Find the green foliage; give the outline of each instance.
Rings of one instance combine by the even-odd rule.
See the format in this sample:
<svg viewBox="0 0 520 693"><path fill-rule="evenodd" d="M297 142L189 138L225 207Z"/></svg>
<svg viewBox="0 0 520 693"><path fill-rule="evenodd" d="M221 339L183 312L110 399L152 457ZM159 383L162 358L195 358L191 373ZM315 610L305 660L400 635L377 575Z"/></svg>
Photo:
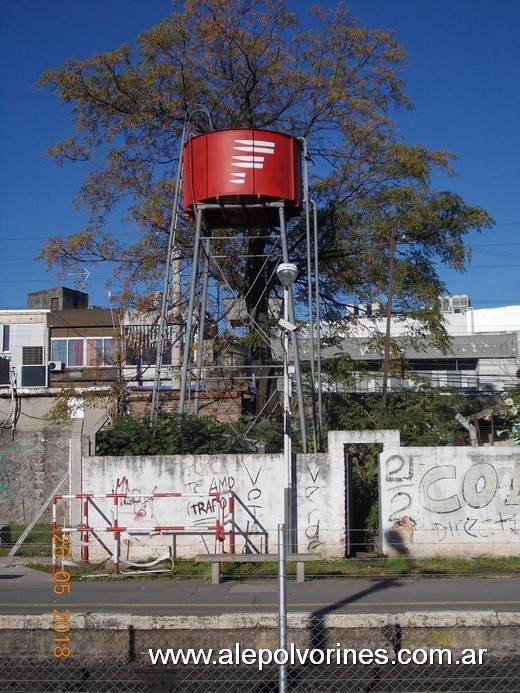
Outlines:
<svg viewBox="0 0 520 693"><path fill-rule="evenodd" d="M237 431L250 441L258 441L265 444L265 452L274 453L282 451L283 447L283 425L281 421L272 419L260 419L255 421L249 417L244 417L235 427Z"/></svg>
<svg viewBox="0 0 520 693"><path fill-rule="evenodd" d="M378 485L378 454L380 450L380 445L368 444L366 445L351 445L347 451L351 473L350 474L350 493L352 506L352 528L351 541L355 552L366 547L371 551L378 536L379 520Z"/></svg>
<svg viewBox="0 0 520 693"><path fill-rule="evenodd" d="M328 394L326 398L330 429L361 430L396 429L400 430L401 444L409 446L426 446L453 445L456 439L465 440L466 434L454 417L469 406L468 399L460 394L424 383L415 389L388 393L386 407L381 394L352 395L348 394ZM379 521L378 498L378 455L380 448L376 445L352 445L348 451L351 468L351 485L354 531L354 542L358 549L364 545L372 549L377 536ZM332 365L332 372L347 383L352 374L349 368L352 364L346 362Z"/></svg>
<svg viewBox="0 0 520 693"><path fill-rule="evenodd" d="M24 541L17 550L16 556L21 557L51 556L51 545L52 529L50 524L40 523L34 526ZM13 525L11 528L11 542L13 546L16 543L26 529L26 525ZM5 544L0 547L0 556L7 556L12 545Z"/></svg>
<svg viewBox="0 0 520 693"><path fill-rule="evenodd" d="M210 454L244 452L248 450L247 440L238 435L234 437L229 434L230 430L227 425L219 423L208 417L199 418L188 414L163 415L155 425L151 425L148 418L135 419L127 418L120 418L98 433L96 444L96 455L153 455Z"/></svg>
<svg viewBox="0 0 520 693"><path fill-rule="evenodd" d="M80 388L69 385L60 388L59 392L54 396L52 405L49 410L47 417L52 423L61 425L69 423L86 407L103 408L110 414L114 412L125 412L128 393L121 387L120 380L105 386L102 381L98 383L99 387L94 389Z"/></svg>
<svg viewBox="0 0 520 693"><path fill-rule="evenodd" d="M437 388L425 383L414 390L406 390L388 393L386 407L380 394L351 395L343 394L330 394L326 396L329 418L330 429L362 430L399 429L401 437L401 444L408 446L436 446L453 444L456 436L464 436L464 432L454 416L468 406L467 398L446 388Z"/></svg>
<svg viewBox="0 0 520 693"><path fill-rule="evenodd" d="M414 575L420 577L457 575L462 576L517 576L520 571L520 557L480 557L468 559L427 558L411 559L398 557L363 560L331 560L313 561L306 564L306 576L348 576L352 578L374 578L387 576ZM150 573L139 576L127 576L120 574L117 581L125 580L153 582L189 579L210 579L210 564L190 560L176 559L173 570L162 573ZM225 564L224 574L236 580L263 577L276 578L278 567L276 561L271 562ZM49 563L41 564L36 560L27 567L49 573L50 569ZM89 566L88 573L92 580L109 582L112 578L105 575L96 577L95 570ZM287 563L287 574L295 574L295 563ZM69 568L73 581L79 574L75 568Z"/></svg>
<svg viewBox="0 0 520 693"><path fill-rule="evenodd" d="M393 110L413 108L401 76L408 58L391 30L369 29L360 25L344 2L331 9L311 8L311 23L288 11L284 0L173 0L171 15L139 35L133 43L44 72L39 83L72 111L74 129L70 137L54 144L47 153L60 165L79 162L86 174L74 202L88 214L87 229L64 229L47 240L40 253L49 267L68 273L87 263L109 265L121 306L133 305L151 311L154 295L163 285L181 134L189 114L190 135L225 128L274 129L305 140L311 166L310 196L317 203L321 318L347 332L346 305L381 300L388 295L389 242L397 233L393 295L393 310L409 318L408 347L427 341L442 349L447 344L437 298L445 289L437 271L439 264L461 271L470 256L463 239L470 230L490 227L493 221L483 208L467 205L457 194L431 189L432 174L451 174L453 154L406 143L390 115ZM213 230L213 241L218 243L219 268L213 279L226 291L245 298L250 335L243 338L257 367L271 363L271 347L259 334L270 331L268 298L280 292L274 274L279 252L272 256L278 233L264 227L254 233L233 233L233 241L225 229ZM291 221L289 253L301 270L294 287L295 301L308 311L306 259L307 229L302 218ZM267 413L275 381L267 371L255 399L256 413ZM191 247L194 227L182 213L175 233L180 246ZM118 215L117 233L109 230Z"/></svg>
<svg viewBox="0 0 520 693"><path fill-rule="evenodd" d="M64 424L71 419L71 402L78 400L78 392L73 386L68 386L62 388L58 394L54 397L52 406L48 413L48 418L54 423Z"/></svg>
<svg viewBox="0 0 520 693"><path fill-rule="evenodd" d="M517 445L520 445L520 386L516 386L508 391L508 396L504 398L502 402L493 406L489 409L488 418L495 417L499 427L504 426L503 430L498 430L496 434L500 436L506 434L508 438L514 438Z"/></svg>

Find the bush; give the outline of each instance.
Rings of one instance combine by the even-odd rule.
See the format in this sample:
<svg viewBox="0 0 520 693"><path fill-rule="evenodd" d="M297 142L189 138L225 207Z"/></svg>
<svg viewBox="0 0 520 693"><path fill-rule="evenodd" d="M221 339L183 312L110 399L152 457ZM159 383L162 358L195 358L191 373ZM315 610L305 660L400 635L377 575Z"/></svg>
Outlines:
<svg viewBox="0 0 520 693"><path fill-rule="evenodd" d="M98 433L96 443L96 455L159 455L242 453L248 451L248 441L240 436L230 435L230 428L224 424L219 423L208 417L197 417L186 414L163 415L154 425L146 418L118 418L110 425Z"/></svg>

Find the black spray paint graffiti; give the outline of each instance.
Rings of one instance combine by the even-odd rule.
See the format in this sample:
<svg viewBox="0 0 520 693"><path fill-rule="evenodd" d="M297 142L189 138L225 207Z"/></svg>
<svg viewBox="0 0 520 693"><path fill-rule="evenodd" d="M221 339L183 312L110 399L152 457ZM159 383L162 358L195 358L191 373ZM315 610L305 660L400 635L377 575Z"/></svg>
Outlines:
<svg viewBox="0 0 520 693"><path fill-rule="evenodd" d="M188 476L192 477L191 481L186 482L187 493L201 496L200 500L191 498L186 502L186 511L193 526L206 529L208 525L214 524L217 517L222 519L223 513L227 518L227 529L230 529L230 516L226 514L229 504L229 492L233 492L235 504L234 529L235 535L242 537L245 541L246 551L262 553L265 547L261 544L257 546L254 542L258 542L258 536L262 537L260 541L266 545L267 532L258 518L264 507L261 501L262 491L259 482L262 466L253 475L242 460L242 465L245 470L250 483L250 489L246 480L242 479L242 486L249 489L238 495L234 492L236 485L236 478L230 475L216 476L209 479L205 477L196 477L191 470ZM210 494L223 494L219 500ZM244 522L244 514L247 519Z"/></svg>
<svg viewBox="0 0 520 693"><path fill-rule="evenodd" d="M222 511L225 511L228 506L228 500L227 495L218 499L210 494L226 494L235 488L235 478L230 475L225 475L221 477L212 477L208 484L208 479L203 477L196 478L192 481L186 482L186 487L189 494L202 495L200 500L189 499L186 504L186 512L193 525L205 529L209 526L214 524L217 519L222 517ZM188 476L192 476L191 467Z"/></svg>
<svg viewBox="0 0 520 693"><path fill-rule="evenodd" d="M307 548L308 551L315 551L325 543L320 537L320 520L319 516L320 512L319 507L311 507L307 514L307 526L305 530L305 536L308 541ZM305 489L305 497L307 504L318 505L319 491L322 487L318 483L321 468L317 467L314 471L307 467L309 478L308 484Z"/></svg>
<svg viewBox="0 0 520 693"><path fill-rule="evenodd" d="M499 508L487 515L475 517L473 513L483 510L498 500L504 508L508 506L520 506L520 460L516 460L514 468L511 473L506 496L500 486L499 474L494 465L479 456L464 473L455 465L437 465L427 470L419 480L417 487L414 482L414 461L412 455L405 459L399 455L393 455L386 460L386 482L394 485L387 490L391 492L390 509L387 520L394 523L401 521L413 503L412 498L418 497L420 504L425 511L434 515L449 516L445 521L440 519L432 524L438 542L458 536L477 540L488 539L498 532L512 534L516 537L520 535L520 521L515 513L503 513ZM467 509L466 518L455 517L454 514Z"/></svg>
<svg viewBox="0 0 520 693"><path fill-rule="evenodd" d="M409 492L402 489L413 486L414 466L413 456L409 456L406 460L399 455L392 455L386 461L386 470L385 479L387 483L398 485L391 488L392 496L390 503L390 511L388 519L389 522L401 522L405 513L412 505L412 497ZM401 482L410 482L404 484Z"/></svg>
<svg viewBox="0 0 520 693"><path fill-rule="evenodd" d="M187 482L186 485L188 492L192 494L196 494L200 492L204 485L205 480L202 478L196 480L191 482Z"/></svg>
<svg viewBox="0 0 520 693"><path fill-rule="evenodd" d="M228 504L226 496L219 499L215 497L208 497L203 500L197 501L190 499L187 505L187 512L188 516L204 517L205 521L208 517L212 518L216 517L217 511L221 510L225 510Z"/></svg>
<svg viewBox="0 0 520 693"><path fill-rule="evenodd" d="M419 496L422 506L428 511L436 513L451 513L459 510L462 506L461 498L470 507L474 509L484 508L491 503L497 492L499 483L497 471L490 463L477 463L468 469L462 479L460 491L442 498L436 498L435 493L432 489L437 482L444 480L457 480L457 468L453 465L448 465L433 467L424 474L419 484Z"/></svg>
<svg viewBox="0 0 520 693"><path fill-rule="evenodd" d="M499 510L498 518L487 518L483 519L475 518L467 518L466 520L448 521L444 523L438 522L433 523L433 527L436 533L436 538L438 542L442 542L448 537L458 537L465 538L469 537L477 539L488 539L495 536L500 532L508 534L512 534L518 538L520 535L520 518L515 514L509 517L504 517Z"/></svg>
<svg viewBox="0 0 520 693"><path fill-rule="evenodd" d="M223 477L214 477L211 481L209 487L209 493L224 493L232 490L235 486L235 481L234 477L230 476L225 476Z"/></svg>
<svg viewBox="0 0 520 693"><path fill-rule="evenodd" d="M259 515L263 509L263 504L261 501L262 491L259 485L259 480L263 467L261 465L254 477L244 462L243 465L249 479L251 486L247 492L247 501L246 506L250 513L251 519L247 519L245 530L245 536L247 544L252 543L252 537L263 531L263 528L258 518ZM262 547L254 547L258 549L262 550Z"/></svg>
<svg viewBox="0 0 520 693"><path fill-rule="evenodd" d="M11 495L16 493L22 489L22 483L20 475L20 466L16 464L12 459L0 453L0 493L3 495Z"/></svg>
<svg viewBox="0 0 520 693"><path fill-rule="evenodd" d="M207 494L218 493L224 493L232 490L235 485L235 480L233 476L226 476L222 477L213 477L209 483ZM186 482L186 486L189 492L193 494L201 493L201 494L206 495L203 490L208 480L202 477L190 482Z"/></svg>
<svg viewBox="0 0 520 693"><path fill-rule="evenodd" d="M516 460L515 466L510 485L509 492L505 500L505 506L520 506L520 460Z"/></svg>

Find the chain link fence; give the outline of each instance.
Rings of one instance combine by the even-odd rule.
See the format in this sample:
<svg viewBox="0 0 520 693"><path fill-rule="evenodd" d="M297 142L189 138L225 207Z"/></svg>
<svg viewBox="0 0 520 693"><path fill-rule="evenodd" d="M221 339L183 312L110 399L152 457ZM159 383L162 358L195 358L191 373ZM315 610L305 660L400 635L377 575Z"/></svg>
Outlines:
<svg viewBox="0 0 520 693"><path fill-rule="evenodd" d="M61 691L90 693L140 691L227 693L242 691L262 693L278 691L280 663L287 666L287 691L330 692L392 691L396 693L449 691L456 693L474 692L520 693L520 614L510 614L446 612L442 614L326 615L321 617L290 614L287 651L278 650L278 620L276 615L251 614L198 617L124 616L120 615L80 614L63 620L55 611L54 616L0 616L0 691L55 692Z"/></svg>

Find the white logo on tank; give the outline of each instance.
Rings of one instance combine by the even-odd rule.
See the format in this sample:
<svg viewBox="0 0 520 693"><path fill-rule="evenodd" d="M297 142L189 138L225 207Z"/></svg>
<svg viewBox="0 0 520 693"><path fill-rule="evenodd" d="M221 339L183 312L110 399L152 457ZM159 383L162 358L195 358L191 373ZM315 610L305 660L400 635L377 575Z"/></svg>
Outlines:
<svg viewBox="0 0 520 693"><path fill-rule="evenodd" d="M264 165L265 155L270 155L274 154L275 142L256 140L234 140L234 145L233 150L237 152L244 152L248 154L239 154L232 156L231 166L244 169L262 169ZM236 184L244 184L246 179L246 171L232 171L229 182Z"/></svg>

